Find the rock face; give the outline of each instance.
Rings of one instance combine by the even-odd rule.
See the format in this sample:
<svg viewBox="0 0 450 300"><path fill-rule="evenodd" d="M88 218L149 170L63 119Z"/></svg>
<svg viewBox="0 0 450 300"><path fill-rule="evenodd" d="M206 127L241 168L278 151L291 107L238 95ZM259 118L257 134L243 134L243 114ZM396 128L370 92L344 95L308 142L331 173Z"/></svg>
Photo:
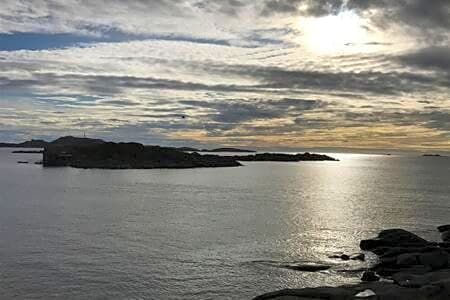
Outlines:
<svg viewBox="0 0 450 300"><path fill-rule="evenodd" d="M370 251L376 248L385 247L405 247L416 246L420 247L424 246L428 244L428 242L420 237L414 234L402 229L392 229L388 230L385 230L379 233L378 237L374 239L366 240L362 240L360 243L360 248L363 250Z"/></svg>
<svg viewBox="0 0 450 300"><path fill-rule="evenodd" d="M400 229L383 230L376 238L362 241L360 245L362 249L371 251L379 256L378 263L369 270L365 271L360 284L337 287L330 287L283 290L258 296L254 300L264 300L268 299L279 300L293 300L322 299L335 300L358 299L362 295L367 299L401 300L405 299L426 300L437 300L450 299L450 245L446 243L432 243L410 232ZM450 228L446 225L438 228L442 232L448 232Z"/></svg>
<svg viewBox="0 0 450 300"><path fill-rule="evenodd" d="M450 225L442 225L437 228L440 233L441 233L441 237L444 242L450 242Z"/></svg>
<svg viewBox="0 0 450 300"><path fill-rule="evenodd" d="M372 271L368 270L369 271L365 271L362 276L361 279L363 282L372 282L379 281L380 279L380 277L376 275L376 273Z"/></svg>

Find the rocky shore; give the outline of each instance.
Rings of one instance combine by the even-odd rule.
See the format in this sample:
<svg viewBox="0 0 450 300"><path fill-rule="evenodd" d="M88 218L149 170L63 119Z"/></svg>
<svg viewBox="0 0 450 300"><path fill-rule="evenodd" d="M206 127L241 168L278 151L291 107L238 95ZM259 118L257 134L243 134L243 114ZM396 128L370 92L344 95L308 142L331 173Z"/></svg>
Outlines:
<svg viewBox="0 0 450 300"><path fill-rule="evenodd" d="M361 241L360 246L361 250L371 252L377 255L378 262L363 273L360 284L335 287L326 287L282 290L258 296L253 300L296 300L319 299L338 300L355 299L406 300L439 300L450 299L450 225L438 226L443 242L431 242L403 229L393 229L381 231L376 238ZM348 259L344 254L340 259Z"/></svg>

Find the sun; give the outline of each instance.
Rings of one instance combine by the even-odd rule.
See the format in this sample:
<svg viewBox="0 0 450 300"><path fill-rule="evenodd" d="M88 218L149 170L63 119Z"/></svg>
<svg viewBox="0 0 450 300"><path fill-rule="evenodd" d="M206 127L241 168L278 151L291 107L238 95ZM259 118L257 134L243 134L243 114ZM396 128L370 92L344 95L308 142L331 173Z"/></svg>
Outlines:
<svg viewBox="0 0 450 300"><path fill-rule="evenodd" d="M345 11L335 15L330 15L322 17L312 18L303 18L298 23L299 28L303 34L301 38L301 42L306 45L309 50L315 53L322 54L336 54L340 52L362 48L368 41L368 34L363 21L358 15L350 11Z"/></svg>

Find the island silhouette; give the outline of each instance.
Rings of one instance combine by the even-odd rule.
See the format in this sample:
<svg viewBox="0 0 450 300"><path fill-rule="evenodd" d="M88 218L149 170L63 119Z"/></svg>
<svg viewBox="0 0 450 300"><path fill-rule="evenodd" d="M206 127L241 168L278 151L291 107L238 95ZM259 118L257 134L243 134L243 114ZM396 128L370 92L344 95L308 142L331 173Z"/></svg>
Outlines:
<svg viewBox="0 0 450 300"><path fill-rule="evenodd" d="M44 147L42 163L44 167L62 167L66 166L78 168L121 169L142 169L165 168L200 168L223 167L233 167L242 166L241 161L275 161L288 162L311 161L337 161L336 159L326 155L309 153L296 154L274 153L257 153L245 155L233 155L227 156L212 154L200 154L193 148L179 148L143 145L139 143L123 143L107 142L100 139L84 138L65 136L50 142L41 141L37 142L26 142L13 145L25 147ZM216 152L254 152L235 148L218 148L209 151Z"/></svg>

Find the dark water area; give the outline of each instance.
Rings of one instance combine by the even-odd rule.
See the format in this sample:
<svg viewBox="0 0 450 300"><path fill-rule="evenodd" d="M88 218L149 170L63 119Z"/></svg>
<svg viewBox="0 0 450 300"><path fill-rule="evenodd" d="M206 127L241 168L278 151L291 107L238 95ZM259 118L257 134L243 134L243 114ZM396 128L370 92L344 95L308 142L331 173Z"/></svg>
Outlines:
<svg viewBox="0 0 450 300"><path fill-rule="evenodd" d="M310 162L290 163L252 162L236 168L169 170L87 170L67 168L43 168L32 163L41 159L40 154L12 154L10 149L0 149L0 298L41 299L249 299L262 293L284 288L296 288L310 286L333 285L358 281L358 274L340 273L340 269L358 267L357 263L336 261L327 257L334 252L357 253L359 240L375 235L380 229L401 227L432 239L439 239L435 226L450 222L450 158L432 157L334 154L341 162ZM305 273L279 268L280 264L299 261L320 262L334 265L330 270L314 273ZM17 164L18 160L27 160L30 164Z"/></svg>

